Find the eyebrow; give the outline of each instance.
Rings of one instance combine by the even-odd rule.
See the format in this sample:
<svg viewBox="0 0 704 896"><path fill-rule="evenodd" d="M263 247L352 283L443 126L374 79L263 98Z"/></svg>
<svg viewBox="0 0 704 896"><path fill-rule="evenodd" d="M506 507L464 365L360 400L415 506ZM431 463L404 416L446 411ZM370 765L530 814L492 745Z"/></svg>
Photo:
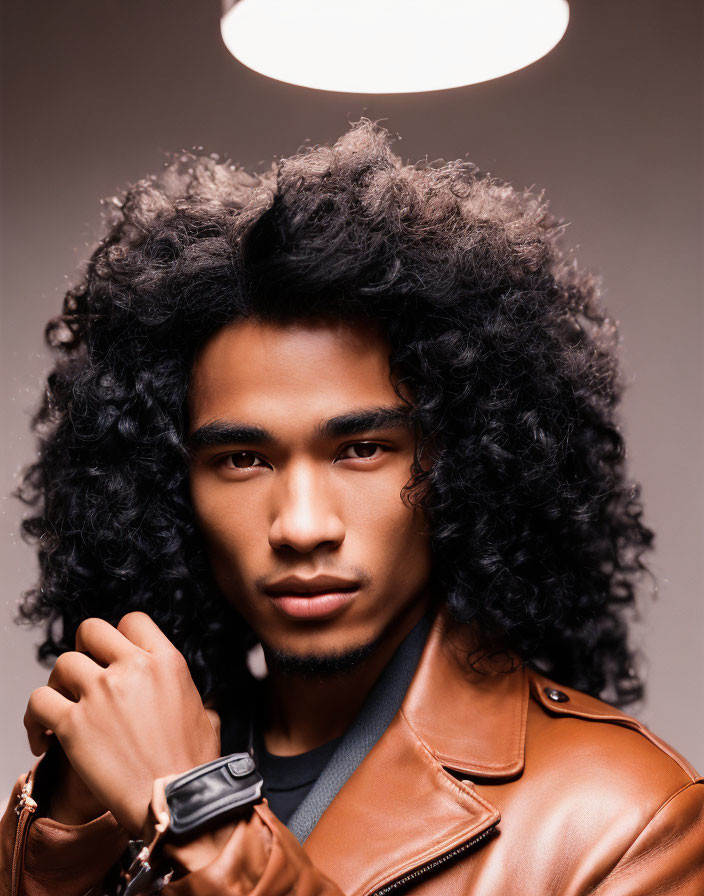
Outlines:
<svg viewBox="0 0 704 896"><path fill-rule="evenodd" d="M408 428L410 424L410 409L404 406L366 408L352 411L323 421L315 426L315 435L321 438L340 438L375 430ZM268 430L262 427L231 421L217 420L197 428L188 438L187 442L190 449L195 450L205 447L212 447L235 443L249 443L270 444L276 441L275 436Z"/></svg>

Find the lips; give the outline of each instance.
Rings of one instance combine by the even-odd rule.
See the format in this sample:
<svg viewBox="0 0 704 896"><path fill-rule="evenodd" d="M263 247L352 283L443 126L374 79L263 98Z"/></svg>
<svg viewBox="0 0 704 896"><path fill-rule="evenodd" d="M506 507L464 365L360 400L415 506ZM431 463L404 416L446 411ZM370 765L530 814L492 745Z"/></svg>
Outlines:
<svg viewBox="0 0 704 896"><path fill-rule="evenodd" d="M268 594L274 596L282 594L313 595L334 592L339 592L355 590L359 587L359 583L352 580L326 575L321 575L310 578L305 578L293 575L284 578L263 589Z"/></svg>
<svg viewBox="0 0 704 896"><path fill-rule="evenodd" d="M301 619L320 619L335 615L353 600L359 589L359 583L352 580L325 575L309 578L295 576L288 576L263 589L276 608L287 617Z"/></svg>

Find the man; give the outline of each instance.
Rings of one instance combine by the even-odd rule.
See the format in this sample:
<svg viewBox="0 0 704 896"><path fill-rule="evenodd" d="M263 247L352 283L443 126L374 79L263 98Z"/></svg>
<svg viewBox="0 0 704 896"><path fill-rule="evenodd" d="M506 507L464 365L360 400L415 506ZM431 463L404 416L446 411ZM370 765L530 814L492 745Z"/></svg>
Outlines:
<svg viewBox="0 0 704 896"><path fill-rule="evenodd" d="M30 695L25 722L36 765L18 780L1 824L3 892L37 894L138 893L366 896L396 893L636 896L645 893L696 895L704 891L704 781L685 760L636 721L595 696L624 704L641 693L623 622L652 533L642 524L638 488L627 481L614 410L620 393L610 344L614 327L601 309L592 280L566 261L556 242L560 229L542 203L457 162L438 168L401 165L383 130L363 119L333 146L306 150L257 177L211 159L183 158L118 201L107 234L47 335L60 355L37 420L42 452L25 476L23 496L39 508L24 528L39 541L42 583L24 599L23 616L48 625L40 656L58 656L47 685ZM266 658L267 677L254 675L258 644Z"/></svg>

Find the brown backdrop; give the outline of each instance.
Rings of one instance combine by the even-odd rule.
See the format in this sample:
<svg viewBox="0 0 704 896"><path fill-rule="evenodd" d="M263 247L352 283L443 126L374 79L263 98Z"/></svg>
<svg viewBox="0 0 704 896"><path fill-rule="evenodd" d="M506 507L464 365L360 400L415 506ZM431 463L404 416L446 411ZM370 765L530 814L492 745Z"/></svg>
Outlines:
<svg viewBox="0 0 704 896"><path fill-rule="evenodd" d="M294 151L305 141L330 142L364 113L402 136L395 149L407 160L469 157L484 169L522 186L545 188L555 211L571 222L567 233L582 262L604 275L607 304L621 324L623 361L630 382L622 410L632 472L643 483L647 522L658 534L653 566L661 587L654 604L644 584L642 617L634 637L649 657L649 695L636 713L704 770L702 543L703 506L702 311L699 261L702 231L700 4L693 0L573 0L567 36L550 55L525 70L482 85L418 95L371 97L320 92L272 82L242 67L226 52L218 33L218 0L15 0L4 8L2 407L1 504L3 715L0 768L2 794L31 761L22 721L28 695L49 677L32 656L39 633L12 625L17 599L34 577L34 554L16 535L21 506L10 496L18 468L33 456L28 419L41 390L47 359L42 343L43 321L59 308L63 289L92 245L99 226L99 199L161 165L164 152L199 146L250 166Z"/></svg>

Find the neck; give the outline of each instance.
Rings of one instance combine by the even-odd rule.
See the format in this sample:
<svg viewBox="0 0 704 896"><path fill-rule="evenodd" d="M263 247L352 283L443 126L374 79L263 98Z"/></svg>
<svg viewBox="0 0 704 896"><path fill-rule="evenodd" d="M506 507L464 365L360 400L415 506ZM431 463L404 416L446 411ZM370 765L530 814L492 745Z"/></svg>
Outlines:
<svg viewBox="0 0 704 896"><path fill-rule="evenodd" d="M266 684L267 715L262 732L264 743L269 752L279 755L294 755L308 751L343 735L360 710L367 696L396 649L428 609L427 598L413 604L401 619L394 620L392 630L385 632L370 655L347 672L312 678L301 675L278 673L274 663L270 668Z"/></svg>

